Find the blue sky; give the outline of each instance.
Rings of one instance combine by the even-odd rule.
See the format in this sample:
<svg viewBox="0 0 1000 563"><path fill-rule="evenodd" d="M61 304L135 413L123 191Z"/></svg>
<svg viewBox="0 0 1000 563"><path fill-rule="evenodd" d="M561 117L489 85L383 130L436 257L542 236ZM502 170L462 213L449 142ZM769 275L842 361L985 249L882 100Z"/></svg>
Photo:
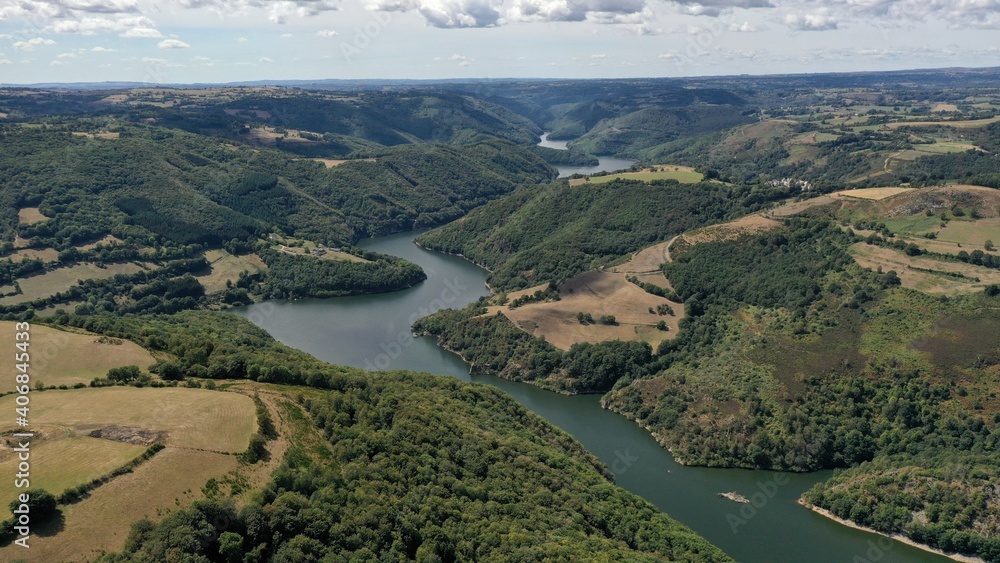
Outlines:
<svg viewBox="0 0 1000 563"><path fill-rule="evenodd" d="M787 73L1000 65L997 31L1000 27L1000 0L837 0L823 3L800 0L449 0L180 0L168 3L139 0L0 0L0 83L131 81L166 83L221 82L245 80L347 78L459 78L560 77L605 78Z"/></svg>

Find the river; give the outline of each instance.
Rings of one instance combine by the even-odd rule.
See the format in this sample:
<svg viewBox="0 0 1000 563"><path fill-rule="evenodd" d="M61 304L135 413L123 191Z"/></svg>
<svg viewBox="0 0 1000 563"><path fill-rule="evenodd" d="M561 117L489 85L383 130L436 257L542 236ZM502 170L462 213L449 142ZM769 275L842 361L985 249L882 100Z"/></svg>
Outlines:
<svg viewBox="0 0 1000 563"><path fill-rule="evenodd" d="M664 512L686 524L738 560L746 562L875 562L940 562L948 559L837 524L795 504L800 494L814 484L829 477L830 473L782 474L760 471L713 469L680 466L644 429L623 417L601 408L596 394L569 397L494 377L469 375L469 367L456 355L439 348L431 337L410 338L409 327L413 320L443 307L461 307L488 293L485 287L485 271L460 258L421 249L411 242L416 233L405 233L360 242L360 246L373 251L402 257L423 266L429 278L413 288L393 293L319 300L275 301L234 309L282 342L329 362L369 369L402 369L429 372L501 388L529 409L571 434L611 469L618 484L656 504ZM736 491L756 502L747 506L718 497L720 492Z"/></svg>
<svg viewBox="0 0 1000 563"><path fill-rule="evenodd" d="M634 160L622 159L609 156L598 156L599 163L595 166L558 166L554 167L559 171L559 178L567 177L576 174L582 174L587 175L604 171L616 171L630 168L635 162ZM542 133L541 140L538 145L543 147L552 148L558 150L568 150L567 145L568 141L556 141L548 139L548 133Z"/></svg>

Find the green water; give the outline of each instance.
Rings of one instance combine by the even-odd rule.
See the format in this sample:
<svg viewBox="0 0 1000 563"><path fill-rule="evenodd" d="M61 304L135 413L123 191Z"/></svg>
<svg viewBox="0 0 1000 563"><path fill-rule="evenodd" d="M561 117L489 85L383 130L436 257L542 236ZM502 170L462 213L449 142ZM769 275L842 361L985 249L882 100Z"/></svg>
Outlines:
<svg viewBox="0 0 1000 563"><path fill-rule="evenodd" d="M402 369L429 372L499 387L530 409L571 434L612 469L618 484L650 501L671 516L683 522L741 562L939 562L947 559L877 536L836 524L796 504L799 495L831 473L783 474L759 471L681 467L646 431L633 422L600 407L598 395L568 397L494 377L470 375L468 366L458 357L437 347L431 338L411 338L408 326L417 318L441 308L461 307L489 293L484 285L486 272L462 259L421 249L412 243L413 232L364 241L365 249L402 257L423 266L429 278L414 288L387 294L320 300L270 302L233 310L268 331L279 340L329 362L369 369ZM718 492L737 491L755 502L746 506L718 497Z"/></svg>

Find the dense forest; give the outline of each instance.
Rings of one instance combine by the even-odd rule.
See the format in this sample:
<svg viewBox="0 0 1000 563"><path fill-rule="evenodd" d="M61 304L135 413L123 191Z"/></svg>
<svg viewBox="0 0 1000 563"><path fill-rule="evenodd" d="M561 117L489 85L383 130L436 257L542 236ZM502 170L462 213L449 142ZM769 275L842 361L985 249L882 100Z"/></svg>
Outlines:
<svg viewBox="0 0 1000 563"><path fill-rule="evenodd" d="M608 471L576 441L496 389L435 376L400 372L374 374L326 364L281 344L243 318L215 312L191 311L171 315L135 317L73 316L62 321L114 338L129 338L154 351L168 353L176 362L160 361L153 368L157 373L304 385L309 387L262 387L284 395L282 418L297 426L297 438L267 485L237 511L228 500L205 500L173 512L155 524L147 519L135 524L122 553L105 555L101 561L269 561L370 560L581 559L598 552L616 560L731 561L722 552L642 499L612 484Z"/></svg>
<svg viewBox="0 0 1000 563"><path fill-rule="evenodd" d="M683 185L667 180L648 183L631 180L618 180L585 188L568 186L564 181L557 181L541 189L523 189L505 198L477 208L462 221L423 234L416 240L429 248L462 255L490 270L489 284L497 290L521 289L550 281L559 281L589 269L595 269L651 244L666 240L687 230L739 216L761 209L769 203L789 197L794 191L783 187L731 186L716 182Z"/></svg>

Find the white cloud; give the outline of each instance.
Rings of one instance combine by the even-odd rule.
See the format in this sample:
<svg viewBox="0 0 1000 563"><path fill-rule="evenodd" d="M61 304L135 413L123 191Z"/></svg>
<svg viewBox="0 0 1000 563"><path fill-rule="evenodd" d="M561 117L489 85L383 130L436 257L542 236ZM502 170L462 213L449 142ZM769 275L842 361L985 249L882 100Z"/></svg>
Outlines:
<svg viewBox="0 0 1000 563"><path fill-rule="evenodd" d="M373 0L367 7L384 11L399 12L418 11L433 27L450 28L492 27L501 24L501 12L502 0Z"/></svg>
<svg viewBox="0 0 1000 563"><path fill-rule="evenodd" d="M76 53L68 52L66 53L62 53L57 55L57 59L69 59L78 58L78 55Z"/></svg>
<svg viewBox="0 0 1000 563"><path fill-rule="evenodd" d="M92 52L117 52L118 50L116 49L103 47L101 46L96 46L91 49Z"/></svg>
<svg viewBox="0 0 1000 563"><path fill-rule="evenodd" d="M325 30L317 31L316 35L323 38L331 38L336 36L339 34L335 30L323 29Z"/></svg>
<svg viewBox="0 0 1000 563"><path fill-rule="evenodd" d="M274 61L273 60L267 57L261 57L259 60L260 63L271 63Z"/></svg>
<svg viewBox="0 0 1000 563"><path fill-rule="evenodd" d="M608 55L605 53L602 53L598 54L594 54L590 56L590 58L595 60L599 59L603 59L607 58Z"/></svg>
<svg viewBox="0 0 1000 563"><path fill-rule="evenodd" d="M36 37L31 39L23 41L18 41L13 43L14 48L21 51L32 51L39 46L43 46L54 45L56 42L52 40L40 37Z"/></svg>
<svg viewBox="0 0 1000 563"><path fill-rule="evenodd" d="M734 23L729 24L728 30L732 32L746 32L744 33L756 32L761 29L747 21L744 21L744 22L740 24Z"/></svg>
<svg viewBox="0 0 1000 563"><path fill-rule="evenodd" d="M161 38L164 36L157 29L153 28L138 27L136 28L130 29L121 34L122 37L129 38Z"/></svg>
<svg viewBox="0 0 1000 563"><path fill-rule="evenodd" d="M837 19L823 12L809 14L788 14L785 18L785 23L793 29L801 31L822 31L839 29L838 23Z"/></svg>
<svg viewBox="0 0 1000 563"><path fill-rule="evenodd" d="M279 36L279 37L285 39L294 37L294 34L290 33L284 33Z"/></svg>
<svg viewBox="0 0 1000 563"><path fill-rule="evenodd" d="M76 19L63 19L52 23L47 29L57 33L91 35L98 33L125 33L137 29L155 29L155 23L146 16L116 16L112 18L101 16L87 17Z"/></svg>
<svg viewBox="0 0 1000 563"><path fill-rule="evenodd" d="M163 50L176 49L185 49L190 47L190 45L182 41L175 39L167 39L158 43L158 48Z"/></svg>
<svg viewBox="0 0 1000 563"><path fill-rule="evenodd" d="M138 9L138 3L134 0L57 0L55 3L67 9L84 12L95 13L115 13L136 12Z"/></svg>
<svg viewBox="0 0 1000 563"><path fill-rule="evenodd" d="M245 43L249 41L247 38L243 37L239 37L235 39L236 42L241 43Z"/></svg>
<svg viewBox="0 0 1000 563"><path fill-rule="evenodd" d="M7 59L0 59L0 65L8 65L13 64L12 61L11 61Z"/></svg>

